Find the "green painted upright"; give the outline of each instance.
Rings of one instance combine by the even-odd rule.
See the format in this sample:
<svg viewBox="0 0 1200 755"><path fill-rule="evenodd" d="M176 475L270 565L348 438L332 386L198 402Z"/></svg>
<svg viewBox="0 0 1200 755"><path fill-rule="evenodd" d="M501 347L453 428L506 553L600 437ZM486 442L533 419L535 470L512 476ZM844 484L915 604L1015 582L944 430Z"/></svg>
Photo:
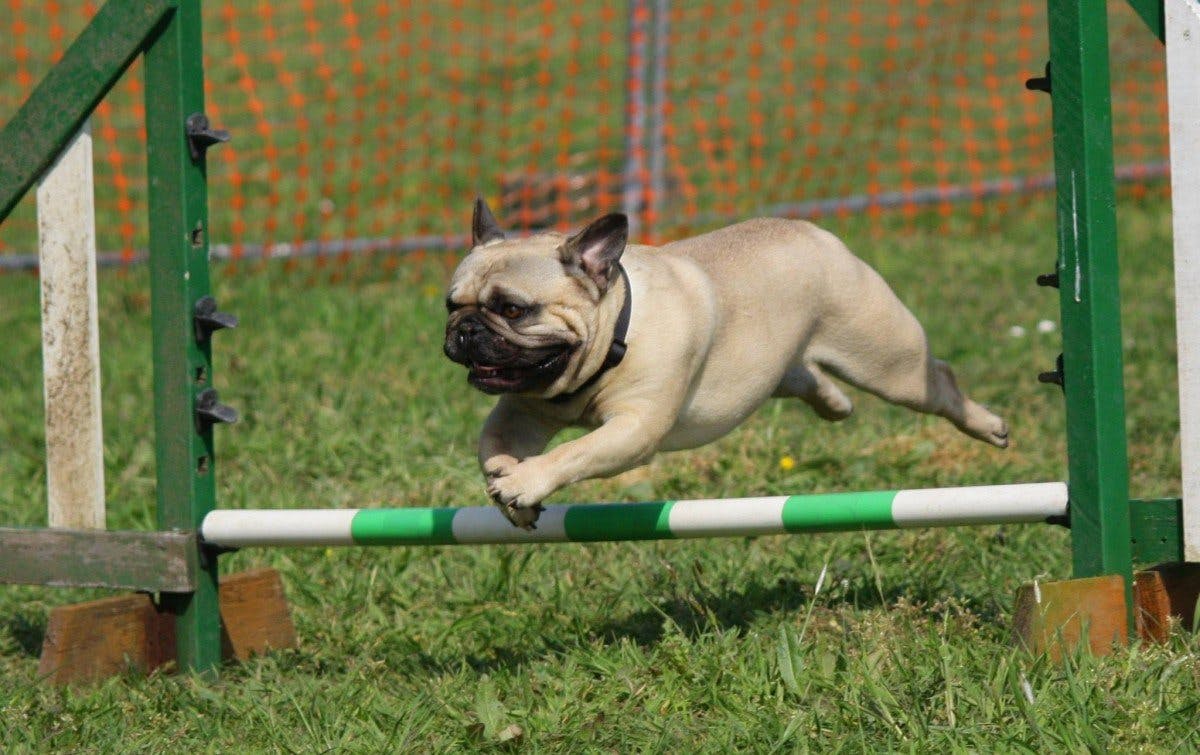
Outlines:
<svg viewBox="0 0 1200 755"><path fill-rule="evenodd" d="M1066 399L1070 512L1075 577L1120 573L1131 585L1131 548L1118 269L1106 0L1048 0L1057 206L1058 272L1064 347L1063 385Z"/></svg>
<svg viewBox="0 0 1200 755"><path fill-rule="evenodd" d="M198 394L212 383L210 347L195 337L193 311L197 301L210 292L205 158L192 160L185 131L187 117L204 111L200 0L183 0L164 22L164 27L145 52L145 89L149 192L149 231L153 336L158 528L196 531L204 516L214 508L214 450L211 424L197 422L195 409ZM214 669L221 659L216 555L203 553L198 587L195 593L163 595L164 605L177 616L178 661L181 668L202 671Z"/></svg>
<svg viewBox="0 0 1200 755"><path fill-rule="evenodd" d="M171 0L109 0L95 14L88 24L0 132L0 223L4 220L21 199L72 140L96 106L129 67L174 4Z"/></svg>

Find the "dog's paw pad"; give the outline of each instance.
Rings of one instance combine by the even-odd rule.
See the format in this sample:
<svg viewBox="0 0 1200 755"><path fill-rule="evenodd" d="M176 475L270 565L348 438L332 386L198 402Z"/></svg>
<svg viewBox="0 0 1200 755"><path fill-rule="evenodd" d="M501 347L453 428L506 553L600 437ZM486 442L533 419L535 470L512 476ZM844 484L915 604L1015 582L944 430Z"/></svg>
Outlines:
<svg viewBox="0 0 1200 755"><path fill-rule="evenodd" d="M507 505L502 507L502 511L512 524L528 531L537 530L536 523L544 507L539 504L531 507L519 507L512 505Z"/></svg>
<svg viewBox="0 0 1200 755"><path fill-rule="evenodd" d="M998 426L992 430L987 440L998 447L1003 448L1007 448L1009 444L1009 430L1006 424L1002 420L998 420Z"/></svg>

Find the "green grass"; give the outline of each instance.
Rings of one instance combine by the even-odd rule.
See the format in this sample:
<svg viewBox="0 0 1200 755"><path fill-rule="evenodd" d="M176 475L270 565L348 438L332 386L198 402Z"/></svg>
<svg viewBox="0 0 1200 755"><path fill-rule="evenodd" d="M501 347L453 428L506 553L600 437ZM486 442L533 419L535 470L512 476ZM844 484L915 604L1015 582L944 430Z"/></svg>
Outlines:
<svg viewBox="0 0 1200 755"><path fill-rule="evenodd" d="M1013 651L1007 638L1015 587L1033 578L1069 577L1068 534L1059 528L1016 526L910 532L580 546L249 551L225 558L226 570L269 564L283 571L302 647L224 669L218 681L163 675L119 678L91 688L57 691L37 681L36 658L50 607L106 593L0 587L0 745L6 751L617 751L1184 751L1197 749L1198 640L1178 631L1166 647L1138 646L1101 660L1083 656L1057 663ZM529 5L502 23L475 24L495 8L473 1L377 18L360 7L361 53L350 48L346 5L315 4L311 34L297 6L205 4L210 109L236 141L211 154L213 241L463 232L470 197L496 193L502 171L549 169L559 156L582 157L585 170L620 171L625 14L604 21L604 2ZM1049 169L1048 101L1021 91L1020 80L1042 68L1044 23L1011 4L931 6L939 21L927 35L913 34L911 9L903 9L898 54L883 53L886 16L868 9L857 71L845 53L853 7L831 6L825 22L811 23L804 5L707 6L677 3L673 181L694 183L696 213L855 193L873 178L894 189L902 135L918 184L938 178L937 159L949 164L945 180L970 180L962 137L969 119L992 177L992 116L1006 114L1018 173ZM491 400L467 388L461 370L440 356L443 286L449 271L438 259L390 267L366 258L346 265L217 269L217 297L244 325L216 336L216 384L243 422L218 431L219 502L227 508L488 505L474 460L474 441ZM1066 465L1061 395L1034 379L1059 353L1058 333L1037 333L1039 320L1057 320L1054 293L1032 285L1055 257L1051 198L987 205L985 217L841 218L830 224L886 276L927 326L939 355L953 361L965 389L1009 419L1015 446L1004 453L965 439L947 425L854 393L857 414L840 425L823 424L797 403L772 402L729 438L697 451L660 457L646 470L568 488L555 501L668 499L1062 479ZM1168 207L1153 199L1122 211L1131 491L1141 498L1180 493ZM154 468L146 269L101 273L105 451L110 528L153 528ZM0 275L0 506L5 524L39 525L45 520L37 279ZM112 96L113 111L97 118L98 228L103 249L144 245L144 186L136 110L142 94L127 80ZM1154 90L1154 45L1123 3L1114 4L1113 44L1119 162L1160 157L1162 132L1119 107ZM0 11L0 29L22 17L34 79L48 67L50 25L62 21L68 40L83 22L73 2L61 18L26 5ZM23 98L18 55L0 55L0 120ZM31 250L34 212L28 200L0 232L5 249ZM570 13L583 16L577 95L565 90ZM661 228L696 221L676 194ZM821 50L829 55L824 95L809 91ZM759 110L766 142L752 148L752 110ZM284 71L307 105L290 106ZM267 147L279 151L279 175L273 175ZM248 82L265 110L251 112ZM577 96L608 85L607 98Z"/></svg>
<svg viewBox="0 0 1200 755"><path fill-rule="evenodd" d="M0 738L7 751L615 751L1185 751L1199 748L1200 640L1178 631L1167 646L1133 646L1106 659L1078 656L1058 663L1013 650L1008 635L1014 590L1023 581L1070 576L1068 533L1037 525L904 532L597 545L247 551L225 558L227 570L270 564L283 572L301 647L223 669L219 680L163 675L123 677L89 688L56 691L37 680L36 658L49 607L104 593L13 587L0 589ZM491 400L467 388L461 370L440 355L444 260L403 263L393 274L376 259L338 268L217 268L216 290L223 307L242 316L241 328L216 335L216 385L244 420L218 432L219 501L225 508L487 505L472 449ZM855 393L857 413L841 425L823 424L796 402L772 402L732 435L701 450L658 457L646 471L570 487L556 501L625 500L872 489L1062 479L1065 465L1061 396L1034 379L1059 353L1058 333L1037 333L1038 320L1056 320L1055 293L1032 285L1054 258L1049 198L991 219L992 233L952 216L945 228L883 236L842 226L851 245L881 270L926 325L937 352L954 363L965 390L1007 417L1014 447L1002 452L964 438L946 424ZM1138 497L1179 494L1169 208L1154 200L1121 210L1132 488ZM151 528L154 481L146 269L101 274L105 449L110 528ZM32 276L0 276L0 328L6 334L0 375L0 503L6 524L40 524L44 518L37 284Z"/></svg>

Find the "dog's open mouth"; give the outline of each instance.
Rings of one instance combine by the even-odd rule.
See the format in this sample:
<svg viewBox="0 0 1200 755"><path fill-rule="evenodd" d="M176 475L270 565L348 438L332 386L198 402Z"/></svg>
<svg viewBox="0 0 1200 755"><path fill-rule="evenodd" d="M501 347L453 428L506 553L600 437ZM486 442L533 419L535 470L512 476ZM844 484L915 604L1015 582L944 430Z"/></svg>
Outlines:
<svg viewBox="0 0 1200 755"><path fill-rule="evenodd" d="M468 382L480 390L488 394L524 391L546 387L563 372L572 350L569 346L555 351L539 361L528 364L514 365L486 365L474 362L469 363Z"/></svg>

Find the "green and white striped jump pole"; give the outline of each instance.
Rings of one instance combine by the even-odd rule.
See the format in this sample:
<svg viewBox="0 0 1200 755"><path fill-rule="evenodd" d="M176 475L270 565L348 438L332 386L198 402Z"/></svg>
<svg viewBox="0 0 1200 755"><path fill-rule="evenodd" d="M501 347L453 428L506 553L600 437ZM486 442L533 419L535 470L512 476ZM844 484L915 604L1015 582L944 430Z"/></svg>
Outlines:
<svg viewBox="0 0 1200 755"><path fill-rule="evenodd" d="M533 532L516 528L494 507L308 510L219 510L208 513L201 526L202 541L218 547L346 545L421 545L614 541L739 536L1053 521L1067 514L1067 486L1060 482L893 491L634 503L549 505L542 513Z"/></svg>

